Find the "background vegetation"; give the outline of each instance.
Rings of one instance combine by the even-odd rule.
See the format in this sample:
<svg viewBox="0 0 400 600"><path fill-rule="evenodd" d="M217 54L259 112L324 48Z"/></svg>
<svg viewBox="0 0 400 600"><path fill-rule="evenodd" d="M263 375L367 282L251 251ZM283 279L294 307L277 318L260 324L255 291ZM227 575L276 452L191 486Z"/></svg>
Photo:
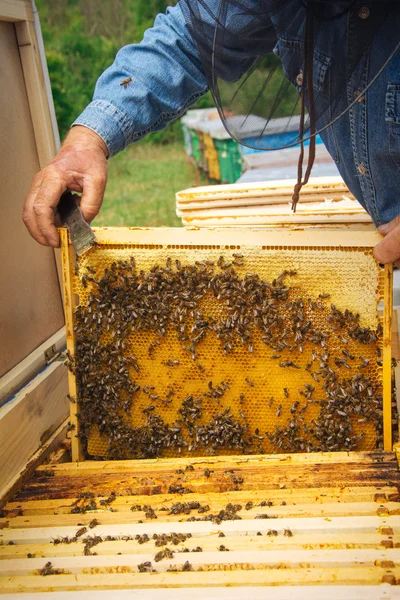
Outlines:
<svg viewBox="0 0 400 600"><path fill-rule="evenodd" d="M96 82L100 74L112 63L117 52L121 47L127 44L140 42L146 29L151 27L157 14L176 4L175 0L36 0L40 18L60 135L64 137L71 124L91 100ZM181 131L178 123L173 123L165 130L146 137L147 142L165 143L181 141ZM209 95L200 100L199 107L213 106Z"/></svg>
<svg viewBox="0 0 400 600"><path fill-rule="evenodd" d="M71 124L91 100L98 77L113 61L118 49L127 44L140 42L146 29L151 27L157 14L176 4L178 0L36 0L40 18L55 107L61 139L65 136ZM175 192L194 185L195 179L186 160L181 130L179 122L173 122L162 132L155 132L109 161L109 181L102 211L96 221L95 225L125 225L170 226L181 224L175 215ZM261 109L266 106L266 99L264 95L256 102L260 84L264 79L263 69L276 63L276 56L265 57L251 79L243 85L248 101L243 106L237 101L234 107L236 113L243 114L253 102ZM291 98L286 105L282 103L275 115L289 114L293 103ZM205 108L213 105L211 96L207 94L194 107ZM279 90L281 80L278 73L270 81L268 91L272 84Z"/></svg>
<svg viewBox="0 0 400 600"><path fill-rule="evenodd" d="M145 30L153 25L155 16L177 2L172 0L36 0L40 18L56 113L61 139L65 136L71 124L91 100L98 76L113 62L116 53L124 45L141 41ZM109 161L109 179L102 209L93 224L99 226L179 226L182 222L175 216L175 193L194 184L194 175L187 162L179 122L174 122L162 131L149 135ZM212 106L212 99L207 95L198 102L198 107Z"/></svg>

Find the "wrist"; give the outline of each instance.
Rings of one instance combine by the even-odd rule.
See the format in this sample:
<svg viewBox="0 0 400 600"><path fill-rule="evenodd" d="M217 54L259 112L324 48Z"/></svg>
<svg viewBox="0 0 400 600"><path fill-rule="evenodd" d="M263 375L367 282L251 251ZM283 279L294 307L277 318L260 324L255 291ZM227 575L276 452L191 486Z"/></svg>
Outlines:
<svg viewBox="0 0 400 600"><path fill-rule="evenodd" d="M104 155L108 159L109 153L107 146L102 138L93 130L83 125L74 125L68 133L61 147L63 148L71 145L84 147L89 149L100 150Z"/></svg>

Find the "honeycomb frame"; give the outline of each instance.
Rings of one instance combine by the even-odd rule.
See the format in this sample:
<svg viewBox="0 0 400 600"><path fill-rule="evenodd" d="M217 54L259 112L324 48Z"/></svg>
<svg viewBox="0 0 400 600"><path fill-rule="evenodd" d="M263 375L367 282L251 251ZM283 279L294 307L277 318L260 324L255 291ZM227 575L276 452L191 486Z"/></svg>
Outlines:
<svg viewBox="0 0 400 600"><path fill-rule="evenodd" d="M99 245L84 255L78 264L66 229L61 229L64 294L68 351L73 358L75 351L74 310L85 298L80 281L88 265L97 266L133 255L139 262L138 268L159 264L164 265L168 257L188 265L204 259L216 260L220 254L228 258L234 253L244 252L245 264L238 269L243 274L255 268L264 277L277 277L283 269L297 269L296 286L303 293L302 283L307 282L307 293L317 297L318 293L331 293L330 301L334 302L338 307L360 312L364 326L375 327L379 321L383 326L382 347L382 367L374 372L383 384L383 428L384 450L391 450L391 389L390 374L391 366L392 266L381 267L373 258L372 249L381 238L377 233L368 231L274 230L269 231L258 229L234 230L219 229L196 230L173 228L94 228ZM243 364L249 378L254 381L257 393L245 408L252 418L259 411L260 430L265 430L266 424L277 420L277 406L281 403L284 419L293 403L293 394L287 400L283 395L283 389L296 390L304 380L304 374L291 369L278 370L279 377L267 377L268 370L275 367L277 361L268 360L268 351L256 339L257 350L251 356L226 356L213 344L205 345L198 358L199 362L210 361L213 352L214 369L208 369L203 379L195 378L194 362L180 352L172 335L166 334L167 343L144 369L143 374L154 376L159 387L177 383L181 378L180 399L189 393L200 393L209 379L217 383L228 378L231 387L226 402L238 410L237 398L240 391L250 397L252 390L246 389L245 377L229 377L230 369L243 370ZM73 461L81 461L85 459L79 438L79 404L71 404L71 424L76 427L72 439ZM100 457L104 451L104 440L100 444L95 432L91 440L92 448L100 448L100 452L90 452ZM177 369L160 368L167 357L181 360ZM75 374L69 372L69 392L72 397L77 397ZM139 415L149 399L135 400L134 419ZM273 407L258 401L261 395L266 399L274 397ZM164 415L169 422L176 407L175 403ZM261 373L258 366L262 358L268 367ZM150 332L144 343L146 348L155 336ZM378 316L378 304L383 301L383 314ZM324 268L314 281L318 264ZM274 388L265 384L266 379L275 381ZM371 440L368 444L360 449L371 450ZM306 360L297 355L292 359ZM146 362L143 351L140 358ZM219 359L224 358L224 367Z"/></svg>

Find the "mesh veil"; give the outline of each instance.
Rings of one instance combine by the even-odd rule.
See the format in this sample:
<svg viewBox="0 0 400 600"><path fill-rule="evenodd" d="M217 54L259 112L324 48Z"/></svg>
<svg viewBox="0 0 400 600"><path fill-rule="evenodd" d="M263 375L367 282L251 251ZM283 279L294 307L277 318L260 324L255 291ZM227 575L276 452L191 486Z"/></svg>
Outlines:
<svg viewBox="0 0 400 600"><path fill-rule="evenodd" d="M180 4L198 51L203 69L223 123L231 137L245 146L264 151L300 146L298 180L293 199L294 209L302 185L307 182L314 161L316 136L325 132L357 103L376 81L400 47L400 32L385 41L385 52L381 61L370 61L369 57L380 37L385 34L387 22L400 12L400 2L388 0L313 0L181 0ZM303 177L304 144L310 144L307 168Z"/></svg>

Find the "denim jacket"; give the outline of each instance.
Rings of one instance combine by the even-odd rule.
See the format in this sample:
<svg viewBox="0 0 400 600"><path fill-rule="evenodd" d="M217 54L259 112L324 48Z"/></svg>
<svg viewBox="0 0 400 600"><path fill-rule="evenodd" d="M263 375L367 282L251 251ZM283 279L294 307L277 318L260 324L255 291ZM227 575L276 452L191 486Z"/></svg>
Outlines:
<svg viewBox="0 0 400 600"><path fill-rule="evenodd" d="M105 142L112 156L150 132L162 129L171 121L179 117L207 91L207 83L196 48L179 3L164 15L158 15L152 28L147 31L141 43L125 46L119 51L113 64L100 77L96 86L93 100L74 123L88 127L100 135ZM400 211L400 53L398 51L388 66L362 98L340 119L320 135L350 190L369 213L377 225L391 221ZM292 31L290 15L286 9L273 22L274 35L266 41L266 50L277 54L281 58L286 77L295 84L303 62L302 35L297 31ZM341 26L340 19L327 24L326 36L320 36L321 41L315 52L314 82L329 96L329 87L335 83L330 80L330 65L335 61L343 61L343 48L333 42L341 37L332 34L332 28ZM388 21L375 39L369 56L357 67L357 80L367 84L369 71L384 63L389 53L387 41L400 40L400 20L398 16ZM351 19L352 28L367 28L375 16L376 4L357 2L345 18ZM241 76L247 58L238 40L238 48L230 48L228 80L235 80ZM358 95L358 89L352 89L351 78L347 88L348 101ZM300 10L298 0L293 0L292 10ZM324 93L319 93L318 97L323 103ZM350 45L347 49L349 57L352 49ZM209 0L210 6L218 0ZM120 85L127 78L129 83Z"/></svg>

